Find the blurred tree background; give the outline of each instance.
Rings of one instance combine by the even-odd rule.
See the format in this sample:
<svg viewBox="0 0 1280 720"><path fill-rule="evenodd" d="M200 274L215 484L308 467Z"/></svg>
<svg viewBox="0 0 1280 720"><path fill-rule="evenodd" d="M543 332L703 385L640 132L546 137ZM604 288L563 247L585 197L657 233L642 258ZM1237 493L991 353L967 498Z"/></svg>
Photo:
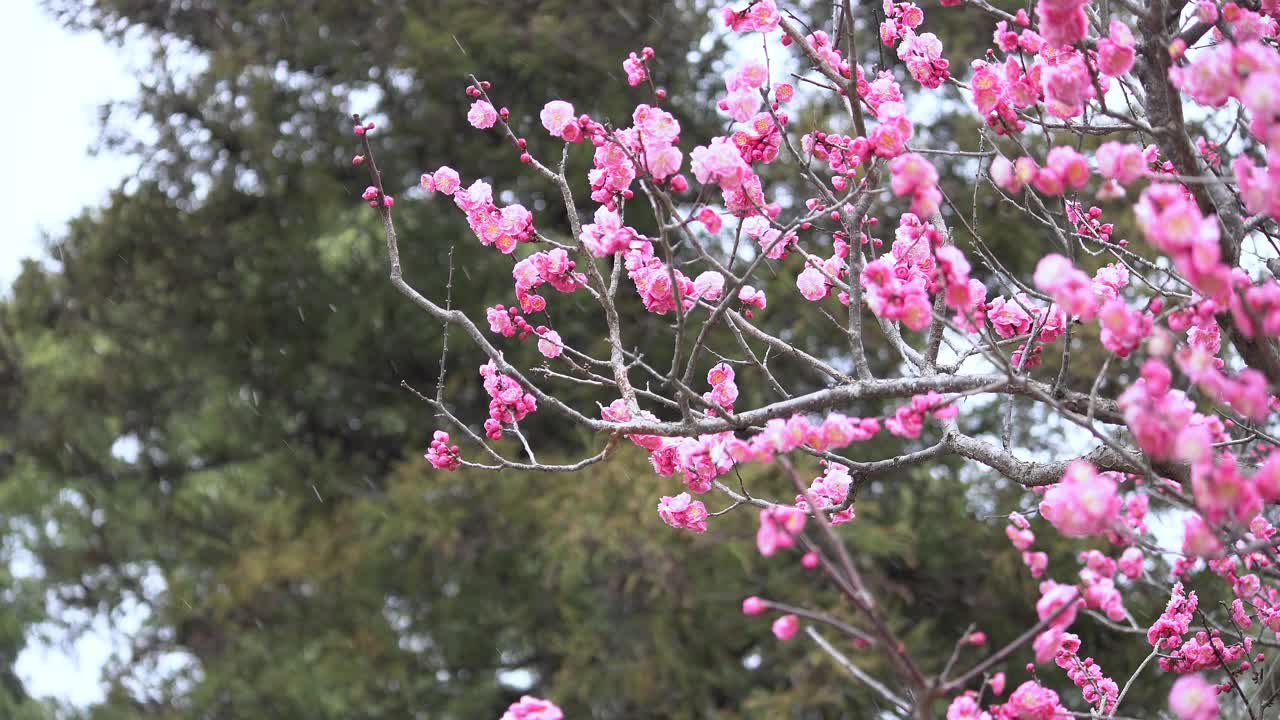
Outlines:
<svg viewBox="0 0 1280 720"><path fill-rule="evenodd" d="M648 44L659 51L656 80L670 90L688 148L720 130L708 98L724 68L714 5L701 0L625 2L390 0L363 2L53 0L47 8L68 25L124 41L159 39L138 101L110 108L104 148L142 157L142 169L98 208L86 209L49 248L56 264L29 263L0 307L0 508L6 554L29 556L41 572L21 579L2 573L0 716L17 718L494 718L526 689L556 699L575 718L863 718L876 711L875 699L809 644L774 642L766 619L741 616L740 599L754 593L849 615L846 606L793 561L756 557L749 511L719 518L705 537L670 531L653 512L658 497L681 488L652 474L643 454L627 446L612 462L572 476L432 472L420 457L437 422L400 381L431 391L439 373L441 329L390 288L379 226L357 197L366 182L351 166L350 109L373 106L379 156L390 187L412 186L418 173L446 164L514 193L547 229L564 231L564 216L549 187L528 176L496 135L466 126L465 74L487 78L520 127L537 137L537 110L553 96L621 126L643 96L622 82L621 59ZM993 474L944 462L879 480L861 491L857 521L843 529L928 670L939 670L974 615L992 619L991 644L1008 641L1033 622L1033 583L1004 538L998 513L1033 502ZM403 197L397 209L407 279L439 298L454 265L457 306L478 317L486 305L511 302L509 260L479 246L447 199ZM57 708L27 698L11 667L33 626L46 621L82 631L100 613L142 619L127 652L107 666L108 697L90 708ZM447 391L460 415L478 423L487 401L474 373L482 358L456 336L450 349ZM839 358L843 344L794 303L776 303L767 315L817 352ZM1021 227L997 207L982 207L988 238L1015 269L1033 267ZM934 12L928 29L977 48L990 36L985 15ZM1078 632L1107 671L1124 676L1142 656L1140 644L1114 648L1087 620ZM595 443L543 414L526 429L566 458ZM661 368L661 322L632 311L628 335ZM977 134L943 107L929 137L971 150ZM959 162L945 168L951 197L967 198L975 167ZM778 498L792 494L787 481L755 468L747 481ZM1044 532L1041 547L1068 558L1052 569L1065 581L1074 571L1067 544ZM861 457L885 457L904 446L888 439L853 449ZM570 343L600 343L594 327L559 327ZM506 343L517 364L536 364L530 346ZM796 267L779 267L777 287L793 284ZM579 150L571 162L583 178L590 154ZM1087 354L1072 374L1092 378ZM814 18L829 17L829 4L813 3ZM744 383L744 400L767 392ZM1026 652L1009 665L1018 678Z"/></svg>

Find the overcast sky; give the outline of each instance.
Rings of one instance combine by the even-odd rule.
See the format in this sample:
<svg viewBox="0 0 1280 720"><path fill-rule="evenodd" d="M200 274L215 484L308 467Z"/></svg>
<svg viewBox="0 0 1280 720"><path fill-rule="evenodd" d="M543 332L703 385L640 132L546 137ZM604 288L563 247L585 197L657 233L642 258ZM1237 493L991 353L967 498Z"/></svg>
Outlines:
<svg viewBox="0 0 1280 720"><path fill-rule="evenodd" d="M131 97L135 87L127 60L128 51L109 46L96 36L69 33L41 11L36 0L4 0L5 16L0 26L0 84L9 100L0 116L0 137L4 137L5 172L0 174L0 291L6 295L23 258L43 256L43 235L57 235L66 221L86 206L97 205L136 164L116 156L89 157L88 150L98 136L97 107L105 101ZM91 632L71 644L54 632L51 641L37 641L19 657L17 672L33 695L58 697L81 705L102 697L100 671L119 635L113 636L102 617ZM19 559L12 569L20 575L39 569Z"/></svg>
<svg viewBox="0 0 1280 720"><path fill-rule="evenodd" d="M0 174L0 287L6 292L19 271L21 258L42 255L44 233L57 234L63 224L83 207L100 203L109 191L135 164L118 157L90 157L87 151L98 135L97 107L107 100L131 97L135 87L124 51L107 45L97 35L69 33L38 7L38 0L6 0L4 22L0 24L0 84L9 100L0 116L0 137L4 137L5 172Z"/></svg>

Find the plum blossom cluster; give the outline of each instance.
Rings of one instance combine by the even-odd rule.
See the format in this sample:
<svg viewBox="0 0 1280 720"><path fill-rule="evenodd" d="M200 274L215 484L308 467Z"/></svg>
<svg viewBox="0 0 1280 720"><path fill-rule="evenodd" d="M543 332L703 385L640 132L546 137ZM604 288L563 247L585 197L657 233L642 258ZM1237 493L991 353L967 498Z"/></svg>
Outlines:
<svg viewBox="0 0 1280 720"><path fill-rule="evenodd" d="M371 185L366 188L362 195L362 199L368 202L370 206L376 208L380 205L386 208L394 207L394 198L389 195L383 195L376 186ZM381 194L381 201L378 200Z"/></svg>
<svg viewBox="0 0 1280 720"><path fill-rule="evenodd" d="M486 309L486 318L489 324L490 331L508 337L518 336L520 340L524 340L534 329L520 313L520 309L515 306L509 308L500 303L492 307Z"/></svg>
<svg viewBox="0 0 1280 720"><path fill-rule="evenodd" d="M1081 659L1078 654L1082 644L1078 635L1064 631L1075 620L1079 607L1097 608L1097 601L1077 599L1076 588L1046 581L1040 586L1044 594L1036 609L1042 619L1051 619L1051 626L1039 635L1034 642L1037 663L1045 663L1051 660L1060 668L1066 671L1068 678L1081 690L1084 700L1099 713L1108 714L1115 708L1120 692L1118 684L1111 678L1104 675L1100 666L1090 657ZM1087 582L1098 579L1094 569L1101 564L1103 570L1108 569L1105 559L1101 562L1091 559L1090 565L1080 574ZM1113 604L1107 603L1107 616L1124 618L1123 607L1118 613L1114 611ZM1118 598L1118 593L1108 585L1110 598ZM1108 568L1114 572L1114 564Z"/></svg>
<svg viewBox="0 0 1280 720"><path fill-rule="evenodd" d="M758 178L731 139L717 136L708 145L695 147L691 154L691 169L699 183L718 185L724 195L726 203L737 217L747 217L758 214L764 203ZM759 201L743 203L740 198Z"/></svg>
<svg viewBox="0 0 1280 720"><path fill-rule="evenodd" d="M1248 210L1253 213L1264 213L1275 218L1280 218L1280 156L1274 151L1268 151L1266 165L1259 167L1249 156L1239 155L1232 164L1233 170L1243 199Z"/></svg>
<svg viewBox="0 0 1280 720"><path fill-rule="evenodd" d="M1041 598L1036 607L1039 618L1049 626L1036 637L1033 644L1037 663L1054 662L1081 691L1084 700L1099 713L1107 714L1113 711L1119 698L1119 687L1115 680L1105 675L1093 658L1080 658L1081 638L1068 631L1084 608L1100 612L1113 622L1125 621L1129 618L1117 580L1122 577L1132 580L1143 575L1144 555L1139 548L1130 546L1116 559L1095 549L1079 553L1080 566L1078 586L1047 580L1040 584ZM1097 473L1084 463L1068 466L1063 482L1050 488L1040 509L1041 515L1065 535L1106 535L1114 544L1126 543L1124 533L1116 531L1143 527L1142 520L1146 513L1146 496L1136 494L1125 504L1115 494L1115 481ZM1030 551L1036 539L1028 521L1020 513L1012 513L1004 532L1020 552L1033 577L1040 577L1045 571L1048 559L1046 553Z"/></svg>
<svg viewBox="0 0 1280 720"><path fill-rule="evenodd" d="M867 298L867 305L872 313L887 320L898 320L914 331L926 328L933 315L932 301L929 294L934 268L933 250L944 242L941 234L930 224L922 223L913 213L902 216L891 254L865 264L860 278Z"/></svg>
<svg viewBox="0 0 1280 720"><path fill-rule="evenodd" d="M736 32L755 32L768 33L776 30L781 20L781 16L774 0L756 0L748 3L742 10L735 9L733 5L725 5L722 10L722 16L725 26Z"/></svg>
<svg viewBox="0 0 1280 720"><path fill-rule="evenodd" d="M1015 511L1009 515L1009 522L1005 528L1005 533L1015 549L1021 552L1023 562L1029 570L1032 578L1041 578L1047 568L1049 559L1047 553L1030 550L1037 539L1030 527L1030 524L1022 514Z"/></svg>
<svg viewBox="0 0 1280 720"><path fill-rule="evenodd" d="M1039 169L1034 159L1026 156L1020 157L1014 162L1003 156L998 156L993 161L989 170L991 178L995 185L1011 193L1019 193L1034 180Z"/></svg>
<svg viewBox="0 0 1280 720"><path fill-rule="evenodd" d="M532 292L545 283L562 293L571 293L586 284L585 276L575 271L576 261L570 259L566 251L560 247L547 252L538 252L523 259L515 264L512 271L515 293L521 308L526 313L540 312L546 309L545 297Z"/></svg>
<svg viewBox="0 0 1280 720"><path fill-rule="evenodd" d="M794 547L798 536L803 531L808 515L798 507L784 506L775 506L760 510L759 518L760 522L756 538L757 547L761 555L767 557L774 555L777 551Z"/></svg>
<svg viewBox="0 0 1280 720"><path fill-rule="evenodd" d="M1153 330L1154 317L1150 311L1130 307L1122 298L1113 298L1105 303L1099 311L1098 316L1101 327L1100 340L1104 347L1122 358L1127 357L1137 349L1142 340L1149 336Z"/></svg>
<svg viewBox="0 0 1280 720"><path fill-rule="evenodd" d="M854 174L857 168L871 159L873 151L870 141L862 136L853 137L817 130L802 137L802 149L811 156L826 163L831 171L844 174L845 178ZM847 181L842 179L837 183L844 186Z"/></svg>
<svg viewBox="0 0 1280 720"><path fill-rule="evenodd" d="M973 330L981 325L986 316L986 288L981 282L968 276L972 267L961 251L953 245L944 244L946 240L934 224L922 222L914 213L907 212L901 216L890 254L866 264L861 274L868 306L874 314L885 319L902 321L911 330L921 330L927 326L932 316L932 293L943 292L946 306L956 311L955 323L961 327Z"/></svg>
<svg viewBox="0 0 1280 720"><path fill-rule="evenodd" d="M737 400L739 391L735 382L735 372L729 364L722 362L712 367L708 372L707 381L712 387L711 391L705 394L703 399L710 405L719 407L727 412L733 412L733 403Z"/></svg>
<svg viewBox="0 0 1280 720"><path fill-rule="evenodd" d="M776 122L768 113L757 113L746 122L746 126L735 131L730 139L737 147L744 161L750 164L768 164L777 158L780 152L782 140L782 129L788 123L788 116L784 113L778 113Z"/></svg>
<svg viewBox="0 0 1280 720"><path fill-rule="evenodd" d="M752 59L731 73L726 78L727 96L718 103L719 109L729 114L736 122L745 123L752 119L760 109L763 99L760 92L769 82L769 72L766 64ZM764 115L765 122L773 124L769 116Z"/></svg>
<svg viewBox="0 0 1280 720"><path fill-rule="evenodd" d="M1098 88L1092 81L1086 56L1073 49L1044 49L1041 54L1041 91L1044 97L1044 106L1050 115L1064 119L1070 119L1083 115L1086 104L1098 97ZM1109 84L1104 75L1099 81L1105 94Z"/></svg>
<svg viewBox="0 0 1280 720"><path fill-rule="evenodd" d="M814 302L821 300L829 294L831 287L829 276L842 274L843 270L841 258L836 257L832 262L815 265L807 265L803 271L797 276L796 285L802 296L807 300Z"/></svg>
<svg viewBox="0 0 1280 720"><path fill-rule="evenodd" d="M912 330L922 330L929 325L932 315L931 301L927 289L927 275L909 263L891 264L885 257L866 264L860 278L866 293L868 308L876 315L887 320L899 321Z"/></svg>
<svg viewBox="0 0 1280 720"><path fill-rule="evenodd" d="M757 242L767 259L780 260L785 259L798 244L799 236L794 232L783 233L780 229L773 227L771 218L766 215L755 214L744 219L741 225L743 235Z"/></svg>
<svg viewBox="0 0 1280 720"><path fill-rule="evenodd" d="M885 18L880 25L880 39L883 44L890 47L898 45L897 55L905 64L912 77L923 86L930 89L936 89L950 77L950 63L942 57L942 42L932 33L916 34L915 30L924 21L924 13L914 3L885 0L883 7Z"/></svg>
<svg viewBox="0 0 1280 720"><path fill-rule="evenodd" d="M1054 253L1043 257L1037 265L1033 279L1037 288L1049 295L1065 313L1082 321L1089 321L1097 315L1099 295L1094 288L1094 281L1088 274L1076 268L1067 257Z"/></svg>
<svg viewBox="0 0 1280 720"><path fill-rule="evenodd" d="M1106 473L1098 473L1094 467L1085 461L1074 461L1067 467L1061 482L1049 489L1039 507L1041 515L1063 534L1069 537L1082 537L1103 534L1114 526L1118 519L1122 504L1115 479Z"/></svg>
<svg viewBox="0 0 1280 720"><path fill-rule="evenodd" d="M1156 183L1144 190L1134 210L1148 242L1169 255L1180 273L1202 294L1220 301L1225 301L1231 285L1229 268L1221 262L1219 225L1215 218L1203 215L1196 203L1183 189L1174 184Z"/></svg>
<svg viewBox="0 0 1280 720"><path fill-rule="evenodd" d="M938 177L936 170L930 162L917 153L906 153L895 158L889 165L891 176L891 189L896 196L907 196L911 198L911 212L922 217L932 217L938 210L942 197L937 187Z"/></svg>
<svg viewBox="0 0 1280 720"><path fill-rule="evenodd" d="M1009 358L1016 369L1031 369L1041 366L1043 359L1043 344L1052 342L1066 331L1067 317L1059 306L1043 308L1029 298L1028 294L1020 292L1007 301L1002 295L987 304L985 313L997 335L1004 338L1011 338L1021 335L1029 335L1031 342L1019 345Z"/></svg>
<svg viewBox="0 0 1280 720"><path fill-rule="evenodd" d="M999 22L993 39L995 46L1008 55L1002 65L982 60L975 61L972 90L975 104L997 134L1023 131L1026 123L1017 113L1041 102L1051 115L1066 119L1082 115L1086 104L1108 90L1111 79L1125 75L1132 68L1136 55L1136 42L1131 28L1119 19L1110 23L1107 35L1098 39L1096 51L1083 51L1075 47L1087 34L1087 0L1044 0L1036 6L1040 32L1031 31L1026 13L1020 11L1014 22L1023 28L1015 32L1006 21Z"/></svg>
<svg viewBox="0 0 1280 720"><path fill-rule="evenodd" d="M1028 680L1017 687L1011 694L1007 702L994 708L995 712L993 717L999 720L1058 720L1068 717L1067 710L1062 705L1059 695L1054 691L1033 680Z"/></svg>
<svg viewBox="0 0 1280 720"><path fill-rule="evenodd" d="M1100 611L1115 623L1126 620L1129 615L1123 603L1122 594L1115 584L1117 572L1123 564L1126 568L1125 575L1132 579L1141 575L1142 555L1141 550L1131 546L1124 551L1131 554L1121 556L1120 562L1096 550L1082 552L1079 558L1084 567L1078 572L1084 589L1084 599L1088 608Z"/></svg>
<svg viewBox="0 0 1280 720"><path fill-rule="evenodd" d="M537 347L539 352L548 358L556 358L564 352L563 340L558 332L550 329L544 325L532 326L519 312L519 308L515 307L505 308L501 303L486 310L490 331L509 337L516 336L522 341L532 334L538 336Z"/></svg>
<svg viewBox="0 0 1280 720"><path fill-rule="evenodd" d="M885 420L885 426L893 435L908 438L918 438L922 431L926 415L931 415L936 418L944 420L955 418L959 413L959 407L934 390L927 393L913 396L910 403L896 409L893 415Z"/></svg>
<svg viewBox="0 0 1280 720"><path fill-rule="evenodd" d="M455 444L451 445L449 433L438 430L433 433L433 437L425 457L435 469L450 471L456 470L461 465L460 448Z"/></svg>
<svg viewBox="0 0 1280 720"><path fill-rule="evenodd" d="M1171 389L1172 375L1167 365L1153 357L1143 364L1140 380L1120 397L1120 402L1127 422L1137 441L1152 457L1190 462L1192 487L1198 506L1213 523L1231 517L1244 525L1261 510L1263 503L1280 499L1275 473L1279 461L1273 451L1252 477L1242 473L1233 455L1214 451L1214 446L1230 438L1221 420L1196 413L1191 402L1182 391ZM1269 411L1268 405L1257 403L1258 396L1266 397L1265 386L1256 375L1241 373L1246 377L1234 379L1222 377L1211 363L1199 363L1189 369L1188 375L1195 377L1194 373L1209 374L1215 378L1209 388L1221 401L1237 406L1245 416L1264 417Z"/></svg>
<svg viewBox="0 0 1280 720"><path fill-rule="evenodd" d="M876 156L887 159L892 159L903 153L914 132L914 126L906 115L906 105L900 101L885 98L876 106L875 114L878 124L869 132L868 139ZM900 91L894 83L892 89L892 96L900 96ZM920 173L909 173L908 178L917 178L924 177ZM869 104L874 100L882 100L874 95L869 95L867 99ZM875 84L868 86L870 91L875 91ZM913 191L917 184L923 185L923 183L912 183ZM925 193L925 198L931 197L931 193ZM899 195L907 193L894 191Z"/></svg>
<svg viewBox="0 0 1280 720"><path fill-rule="evenodd" d="M750 285L744 285L739 291L738 298L744 305L762 310L767 307L767 297L763 290L760 290ZM753 317L752 311L748 309L744 312L749 319Z"/></svg>
<svg viewBox="0 0 1280 720"><path fill-rule="evenodd" d="M850 502L849 496L853 481L847 466L836 463L827 463L823 474L815 479L804 494L796 495L795 506L808 513L811 509L826 510L841 508L830 512L829 519L832 525L838 525L852 520L856 513ZM813 500L814 508L810 508L809 499Z"/></svg>
<svg viewBox="0 0 1280 720"><path fill-rule="evenodd" d="M630 186L641 173L658 182L669 180L674 190L681 186L687 187L687 181L678 173L683 161L683 154L675 144L679 138L680 128L678 121L669 113L658 108L641 104L632 113L633 126L609 132L589 118L579 119L584 133L590 135L595 146L593 169L588 172L592 199L611 210L617 210L619 201L629 199L635 195Z"/></svg>
<svg viewBox="0 0 1280 720"><path fill-rule="evenodd" d="M673 438L639 435L628 436L632 441L650 451L650 461L658 475L669 477L679 472L688 491L698 494L708 492L716 478L728 473L735 465L749 463L769 464L776 455L788 453L802 446L808 446L820 451L840 449L875 436L881 428L880 421L874 418L851 418L838 413L829 414L821 423L811 423L803 414L784 419L776 418L768 421L763 430L745 441L728 432L703 435L694 438ZM624 421L632 417L622 401L615 401L601 413L605 420ZM714 369L709 377L723 378L727 375ZM721 386L732 383L731 377L721 382Z"/></svg>
<svg viewBox="0 0 1280 720"><path fill-rule="evenodd" d="M662 497L658 507L659 516L670 526L677 529L685 529L697 533L704 533L707 529L706 521L709 516L703 501L693 500L688 493L681 493L673 497L667 496Z"/></svg>
<svg viewBox="0 0 1280 720"><path fill-rule="evenodd" d="M1177 458L1178 438L1185 432L1190 433L1189 428L1212 422L1196 412L1194 405L1181 390L1172 387L1172 376L1167 366L1154 358L1143 364L1140 379L1120 396L1119 403L1127 425L1140 447L1158 461Z"/></svg>
<svg viewBox="0 0 1280 720"><path fill-rule="evenodd" d="M1057 48L1076 44L1085 38L1088 30L1088 20L1085 10L1088 0L1040 0L1036 7L1036 14L1039 21L1040 31L1048 45Z"/></svg>
<svg viewBox="0 0 1280 720"><path fill-rule="evenodd" d="M1104 199L1113 199L1125 196L1124 188L1132 184L1146 176L1157 152L1157 148L1153 145L1143 148L1135 144L1108 141L1101 144L1095 154L1098 173L1106 180L1098 195Z"/></svg>
<svg viewBox="0 0 1280 720"><path fill-rule="evenodd" d="M470 228L483 245L495 247L504 254L512 254L519 243L529 243L535 236L532 213L518 203L500 207L494 205L491 185L477 180L465 190L461 188L458 174L450 168L442 167L434 173L422 174L420 182L421 187L428 192L440 192L445 195L453 196L455 203L466 215Z"/></svg>
<svg viewBox="0 0 1280 720"><path fill-rule="evenodd" d="M539 116L543 126L552 137L559 138L570 143L578 143L584 139L584 127L589 131L594 128L588 116L576 117L574 109L572 104L562 100L553 100L546 103Z"/></svg>
<svg viewBox="0 0 1280 720"><path fill-rule="evenodd" d="M625 265L628 276L633 282L646 310L657 315L664 315L675 310L678 303L685 310L691 309L699 298L695 282L678 269L669 266L655 255L652 243L646 240L634 242L632 248L625 254Z"/></svg>
<svg viewBox="0 0 1280 720"><path fill-rule="evenodd" d="M1059 649L1054 658L1055 664L1066 671L1069 678L1079 688L1086 703L1101 713L1110 713L1117 703L1120 689L1115 680L1103 674L1101 667L1090 656L1082 660L1077 653L1079 642L1077 638L1069 648L1065 645Z"/></svg>
<svg viewBox="0 0 1280 720"><path fill-rule="evenodd" d="M537 409L536 398L511 377L498 371L492 360L480 368L484 388L491 398L489 405L489 419L484 422L484 428L487 436L491 439L502 438L502 426L518 422Z"/></svg>
<svg viewBox="0 0 1280 720"><path fill-rule="evenodd" d="M1026 72L1024 64L1016 57L1011 56L1003 63L994 63L982 60L974 60L971 90L974 103L988 125L998 134L1022 131L1027 123L1019 116L1018 111L1030 108L1038 102L1040 94L1038 81ZM1011 46L1000 45L1010 50L1019 47L1018 35L1010 32L1013 42ZM1023 30L1024 35L1029 34L1036 38L1038 48L1038 37L1028 30ZM1022 184L1029 182L1027 177ZM1024 42L1023 49L1029 44Z"/></svg>
<svg viewBox="0 0 1280 720"><path fill-rule="evenodd" d="M1044 167L1039 167L1033 158L1021 157L1013 162L1002 156L995 159L990 170L993 181L1000 187L1011 193L1020 192L1025 185L1030 185L1043 194L1052 196L1061 195L1070 190L1081 190L1088 184L1090 171L1087 160L1082 154L1070 147L1059 146L1049 150Z"/></svg>
<svg viewBox="0 0 1280 720"><path fill-rule="evenodd" d="M1273 579L1280 536L1262 512L1280 500L1276 388L1280 386L1280 257L1272 221L1280 218L1280 82L1278 3L1196 3L1180 18L1146 17L1141 2L1105 8L1089 0L1041 0L1011 14L983 3L940 2L995 24L990 52L955 64L979 117L979 147L931 148L932 127L918 130L906 112L922 92L943 88L954 69L917 3L884 0L874 17L885 52L880 66L846 55L844 30L809 27L771 0L739 0L720 8L724 27L772 53L778 43L801 59L796 84L773 82L779 66L755 56L730 64L714 106L731 122L714 137L686 138L655 82L654 50L646 47L621 61L627 83L647 96L621 124L578 114L569 99L551 99L531 118L494 103L487 81L467 88L471 126L502 131L520 157L564 196L573 236L561 243L535 230L533 213L476 180L467 187L449 166L421 176L422 189L453 198L479 242L511 257L514 298L488 308L484 319L497 338L534 339L543 357L571 359L586 388L610 387L596 421L506 366L498 349L480 371L491 402L484 435L498 441L543 402L612 438L595 461L611 455L618 433L645 451L655 473L684 486L656 503L662 523L701 535L715 519L699 496L717 490L760 513L756 549L767 558L792 549L805 569L821 568L867 621L877 617L850 574L806 527L848 524L866 476L960 455L1031 488L1037 514L1060 535L1110 545L1079 552L1076 578L1049 577L1050 558L1025 515L1011 512L1003 531L1040 590L1034 606L1043 629L1022 639L1040 665L1056 664L1097 716L1118 712L1122 686L1082 649L1080 623L1150 624L1126 597L1168 573L1173 597L1147 633L1163 671L1179 675L1167 702L1180 720L1217 718L1220 695L1265 658L1253 646L1268 631L1280 639L1280 592ZM981 226L958 229L962 207L944 207L940 174L989 161L982 185L999 206L1023 210L1044 243L1029 282L982 245ZM960 416L962 397L995 393L1015 396L1019 418L1029 404L1085 430L1094 451L1033 453L1034 461L970 435L983 419ZM948 720L1060 720L1080 698L1062 697L1033 676L1004 698L1006 676L921 686L905 672L903 698L945 688ZM550 328L544 285L604 310L610 359L598 359ZM786 329L770 332L765 321L791 322L801 312L831 321L849 352L816 357ZM720 479L746 464L776 465L802 489L790 499L764 499ZM673 335L677 368L653 368L624 312L640 306ZM534 159L538 142L592 161L586 179L592 204L579 212L571 179ZM1151 505L1170 507L1184 529L1181 555L1170 561L1151 551ZM883 429L910 449L889 460L849 460L841 452ZM752 596L742 602L746 615L779 611L771 630L780 641L797 637L803 612ZM438 470L465 464L447 432L435 432L425 458ZM1231 590L1230 608L1201 608L1190 584L1202 575ZM503 719L560 720L554 704L525 696ZM889 622L876 638L891 667L912 667ZM1185 115L1166 104L1184 99L1204 107L1204 129L1185 133ZM361 196L389 221L394 201L377 178ZM1138 46L1136 28L1161 24L1169 47ZM1097 381L1081 383L1098 354L1073 354L1085 342L1107 350ZM1131 245L1116 229L1131 206L1142 236ZM977 355L995 370L966 377L961 366ZM351 162L372 165L366 124L354 126L366 149ZM944 422L939 438L921 442L929 415ZM515 132L539 122L548 135L529 141ZM890 341L873 354L863 344L878 333ZM740 407L761 394L775 398L762 408ZM788 170L802 180L785 190L779 180ZM1065 337L1056 364L1045 348ZM971 648L988 642L978 633L962 637ZM710 363L705 386L689 380ZM789 291L816 305L788 305ZM636 293L617 292L623 272ZM864 309L876 322L860 336ZM818 476L796 468L818 462Z"/></svg>
<svg viewBox="0 0 1280 720"><path fill-rule="evenodd" d="M1238 37L1234 42L1225 42L1198 52L1186 62L1170 68L1169 77L1173 84L1199 104L1211 107L1221 107L1233 98L1239 99L1252 113L1256 124L1252 129L1262 131L1260 138L1269 141L1273 119L1266 117L1267 103L1273 102L1268 82L1280 66L1274 49L1262 42L1260 36L1251 39ZM1275 37L1275 19L1270 19L1264 34L1269 37ZM1251 91L1263 91L1260 97L1251 97Z"/></svg>
<svg viewBox="0 0 1280 720"><path fill-rule="evenodd" d="M1198 599L1194 591L1189 593L1184 590L1183 583L1179 582L1174 585L1170 599L1163 613L1148 630L1147 637L1151 646L1164 649L1166 655L1159 659L1160 667L1167 672L1185 674L1235 663L1252 654L1253 638L1245 635L1241 642L1228 645L1223 642L1219 632L1196 632L1191 638L1184 641L1184 636L1192 630L1192 624L1198 611Z"/></svg>
<svg viewBox="0 0 1280 720"><path fill-rule="evenodd" d="M1229 644L1223 642L1220 631L1216 629L1210 632L1200 631L1183 643L1167 658L1160 658L1160 667L1166 672L1182 674L1229 666L1238 663L1245 666L1249 660L1242 660L1251 656L1253 647L1253 638L1245 634L1241 642Z"/></svg>
<svg viewBox="0 0 1280 720"><path fill-rule="evenodd" d="M634 52L630 53L628 57L623 63L623 69L626 74L628 85L633 87L641 85L649 78L646 62L655 56L655 51L649 47L645 47L639 56Z"/></svg>

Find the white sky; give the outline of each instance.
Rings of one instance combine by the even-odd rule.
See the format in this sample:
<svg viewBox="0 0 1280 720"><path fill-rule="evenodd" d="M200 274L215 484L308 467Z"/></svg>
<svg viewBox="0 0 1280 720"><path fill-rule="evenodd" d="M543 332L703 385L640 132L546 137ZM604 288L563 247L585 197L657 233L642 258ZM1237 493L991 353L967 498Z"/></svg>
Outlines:
<svg viewBox="0 0 1280 720"><path fill-rule="evenodd" d="M24 258L44 256L44 235L57 235L66 221L84 207L101 204L110 189L136 166L135 162L112 156L89 157L88 150L98 136L97 107L107 100L129 98L136 88L126 60L127 51L108 46L97 36L71 34L43 13L35 0L6 0L4 22L0 24L0 85L9 101L0 116L0 137L4 138L5 173L0 173L0 294L7 294ZM85 705L104 696L99 680L101 668L121 636L110 631L104 618L99 618L92 631L71 643L56 631L33 643L18 659L17 671L30 693ZM40 571L30 562L17 558L12 569L21 576Z"/></svg>
<svg viewBox="0 0 1280 720"><path fill-rule="evenodd" d="M21 258L43 256L43 234L57 234L65 221L87 205L99 205L110 189L137 164L115 156L90 157L87 151L98 135L97 107L107 100L131 97L136 87L127 65L125 52L104 43L98 35L69 33L38 8L38 0L9 0L5 4L5 20L0 25L0 86L9 100L0 116L0 137L5 138L6 171L0 175L0 293L6 293L20 269Z"/></svg>

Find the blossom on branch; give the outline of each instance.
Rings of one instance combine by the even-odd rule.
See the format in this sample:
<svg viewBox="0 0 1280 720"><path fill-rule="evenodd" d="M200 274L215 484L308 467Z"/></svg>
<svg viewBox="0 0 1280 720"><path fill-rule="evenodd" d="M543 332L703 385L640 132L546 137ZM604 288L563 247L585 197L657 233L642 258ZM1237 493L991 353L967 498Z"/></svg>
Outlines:
<svg viewBox="0 0 1280 720"><path fill-rule="evenodd" d="M647 47L620 60L636 103L630 116L575 115L575 107L597 107L594 97L557 98L513 111L494 104L500 88L475 80L466 89L469 124L495 133L536 182L501 189L443 166L418 178L422 192L450 197L490 259L511 265L511 281L474 321L452 295L413 289L399 257L424 245L400 240L393 224L409 203L394 203L370 145L372 126L356 118L354 167L370 176L355 186L383 223L395 286L436 321L456 327L488 357L481 369L489 416L453 414L444 398L424 398L494 465L466 462L446 431L436 430L425 458L437 470L471 467L568 472L609 460L622 439L639 448L675 494L659 496L656 522L701 535L709 528L705 495L725 499L725 512L757 511L756 548L765 558L793 548L801 566L845 596L841 617L748 596L743 613L782 612L771 628L781 641L796 637L801 617L847 634L855 647L873 643L886 659L861 685L906 716L921 714L916 702L950 699L947 720L1060 720L1069 714L1124 715L1123 678L1110 678L1081 642L1122 624L1135 625L1152 582L1171 582L1169 604L1146 634L1164 672L1179 674L1168 704L1180 720L1211 720L1234 695L1194 673L1246 675L1267 659L1253 647L1261 633L1280 633L1280 594L1273 567L1280 534L1265 514L1280 498L1280 268L1280 63L1278 3L1197 3L1182 13L1145 14L1140 3L1119 3L1096 17L1092 0L1044 0L1012 13L979 2L942 1L958 17L995 25L989 48L977 58L949 58L920 4L894 0L838 7L829 27L807 26L773 0L738 0L720 7L720 19L749 49L722 78L694 78L731 122L703 135L682 125L653 80L655 51ZM982 467L966 484L997 476L1029 490L1016 507L1035 507L1045 524L1004 507L1007 551L1040 584L1032 596L1039 624L970 670L931 678L876 597L886 578L844 543L856 500L882 491L881 477L909 483L959 459ZM546 464L519 423L537 411L599 437L599 448L577 462ZM970 140L940 130L921 102L953 85L966 90L965 104L940 103L975 120ZM1033 674L1001 701L1022 653L1079 688L1064 699ZM527 696L508 711L509 719L560 720L556 706ZM1148 522L1159 516L1183 527L1180 548L1163 548ZM1067 557L1050 557L1052 532L1095 544ZM1200 608L1193 583L1215 584L1227 598L1218 608ZM864 39L887 46L882 67L852 50ZM990 229L1016 217L1017 253ZM515 349L530 337L541 357L521 369ZM955 632L957 654L986 635ZM812 632L819 647L847 667L852 661ZM1051 574L1075 559L1076 578L1060 582ZM966 192L944 196L941 188L977 176ZM872 447L850 449L885 429L893 437ZM1130 210L1141 236L1125 238Z"/></svg>

